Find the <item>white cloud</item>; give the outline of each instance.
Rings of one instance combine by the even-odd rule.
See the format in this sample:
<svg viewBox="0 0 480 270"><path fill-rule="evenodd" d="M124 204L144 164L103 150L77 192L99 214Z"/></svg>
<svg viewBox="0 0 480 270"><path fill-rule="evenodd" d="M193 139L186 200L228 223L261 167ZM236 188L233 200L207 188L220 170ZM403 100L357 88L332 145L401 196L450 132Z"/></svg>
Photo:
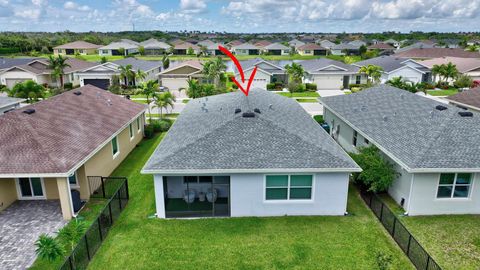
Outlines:
<svg viewBox="0 0 480 270"><path fill-rule="evenodd" d="M71 1L68 1L64 3L64 8L67 10L87 11L91 10L90 9L90 7L86 5L80 5L76 3Z"/></svg>
<svg viewBox="0 0 480 270"><path fill-rule="evenodd" d="M38 6L42 6L47 4L47 0L33 0L31 1L33 5Z"/></svg>
<svg viewBox="0 0 480 270"><path fill-rule="evenodd" d="M39 9L21 9L23 10L19 10L15 11L15 16L26 19L32 19L36 20L40 18L41 14L41 10Z"/></svg>
<svg viewBox="0 0 480 270"><path fill-rule="evenodd" d="M201 13L205 11L206 11L207 6L204 0L180 0L180 8L183 12L188 13Z"/></svg>

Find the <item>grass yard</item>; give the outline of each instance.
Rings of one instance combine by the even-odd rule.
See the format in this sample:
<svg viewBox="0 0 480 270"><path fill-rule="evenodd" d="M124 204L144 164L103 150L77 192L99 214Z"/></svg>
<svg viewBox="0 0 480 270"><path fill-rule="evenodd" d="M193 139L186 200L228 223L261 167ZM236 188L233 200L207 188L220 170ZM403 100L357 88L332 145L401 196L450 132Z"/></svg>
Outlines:
<svg viewBox="0 0 480 270"><path fill-rule="evenodd" d="M469 269L476 270L480 269L480 215L440 215L436 216L399 216L401 220L414 236L432 256L443 269ZM381 197L386 204L398 215L402 214L404 210L394 202L390 196L384 194Z"/></svg>
<svg viewBox="0 0 480 270"><path fill-rule="evenodd" d="M458 89L451 88L453 89L441 90L428 90L427 93L433 96L450 96L458 93Z"/></svg>
<svg viewBox="0 0 480 270"><path fill-rule="evenodd" d="M141 99L137 99L135 100L131 100L134 102L142 104L147 104L147 100Z"/></svg>
<svg viewBox="0 0 480 270"><path fill-rule="evenodd" d="M413 269L412 265L386 233L373 215L362 202L356 191L352 189L349 196L349 211L352 216L342 217L286 217L264 218L241 218L178 220L162 220L148 217L155 213L155 203L152 176L139 174L140 170L162 138L163 134L148 140L144 140L112 174L119 176L127 176L129 180L130 199L129 204L111 229L107 238L89 266L89 269L235 269L377 269L375 255L379 250L392 255L394 263L391 269Z"/></svg>
<svg viewBox="0 0 480 270"><path fill-rule="evenodd" d="M310 99L304 98L296 98L295 100L300 103L318 103L318 100L314 98L308 98Z"/></svg>
<svg viewBox="0 0 480 270"><path fill-rule="evenodd" d="M320 95L316 92L295 92L292 94L289 92L277 92L277 94L288 97L320 97Z"/></svg>
<svg viewBox="0 0 480 270"><path fill-rule="evenodd" d="M177 118L179 114L180 113L164 113L162 116L166 118ZM151 115L151 117L158 118L160 117L160 114L156 113L148 114L147 112L146 116L148 119Z"/></svg>

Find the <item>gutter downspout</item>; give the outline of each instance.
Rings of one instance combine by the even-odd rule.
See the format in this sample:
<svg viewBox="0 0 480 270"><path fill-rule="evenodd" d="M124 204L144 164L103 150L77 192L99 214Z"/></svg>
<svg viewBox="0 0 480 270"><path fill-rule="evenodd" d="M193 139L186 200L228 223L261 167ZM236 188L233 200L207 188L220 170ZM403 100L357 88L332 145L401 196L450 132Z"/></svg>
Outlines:
<svg viewBox="0 0 480 270"><path fill-rule="evenodd" d="M415 174L413 172L412 174L410 186L408 201L408 205L407 210L404 214L406 216L408 216L410 211L409 211L410 209L411 199L413 192L413 188L414 178Z"/></svg>

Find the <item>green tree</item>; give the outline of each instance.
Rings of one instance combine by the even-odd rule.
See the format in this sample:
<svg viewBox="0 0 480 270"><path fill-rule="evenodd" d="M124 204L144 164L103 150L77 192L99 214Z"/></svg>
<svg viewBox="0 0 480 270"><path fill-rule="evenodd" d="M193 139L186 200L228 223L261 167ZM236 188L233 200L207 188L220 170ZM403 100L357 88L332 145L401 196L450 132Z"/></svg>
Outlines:
<svg viewBox="0 0 480 270"><path fill-rule="evenodd" d="M57 55L59 56L55 58L54 56L50 55L48 61L48 68L52 70L52 76L59 79L60 81L60 86L63 90L64 84L64 77L63 79L65 67L66 68L71 66L66 62L67 58L62 57L62 55Z"/></svg>
<svg viewBox="0 0 480 270"><path fill-rule="evenodd" d="M117 48L119 49L117 50L120 55L125 56L126 56L126 50L124 48L120 47L121 48Z"/></svg>
<svg viewBox="0 0 480 270"><path fill-rule="evenodd" d="M150 103L151 103L152 99L156 94L156 93L158 90L159 86L157 81L155 80L150 80L146 82L141 84L139 93L145 96L148 105L148 109L150 121L151 121Z"/></svg>
<svg viewBox="0 0 480 270"><path fill-rule="evenodd" d="M374 83L378 83L380 80L383 70L383 68L379 66L369 64L371 65L363 66L359 69L358 73L363 73L367 75L367 80L368 84Z"/></svg>
<svg viewBox="0 0 480 270"><path fill-rule="evenodd" d="M193 48L189 47L187 50L187 55L194 55L194 51Z"/></svg>
<svg viewBox="0 0 480 270"><path fill-rule="evenodd" d="M67 225L58 231L58 236L60 240L61 238L62 243L67 247L69 252L73 251L79 240L85 233L87 227L84 221L77 219L76 219L72 221ZM72 252L72 257L74 261L74 255Z"/></svg>
<svg viewBox="0 0 480 270"><path fill-rule="evenodd" d="M400 77L395 77L387 81L386 84L388 84L394 87L402 89L404 88L405 83L402 76L398 76Z"/></svg>
<svg viewBox="0 0 480 270"><path fill-rule="evenodd" d="M453 64L450 62L445 65L443 77L444 76L448 82L449 79L455 80L454 79L458 78L459 72L455 64Z"/></svg>
<svg viewBox="0 0 480 270"><path fill-rule="evenodd" d="M162 65L164 70L169 68L170 62L169 55L166 53L164 53L162 57Z"/></svg>
<svg viewBox="0 0 480 270"><path fill-rule="evenodd" d="M366 53L367 51L367 47L365 45L361 45L359 48L359 52L361 56L362 55Z"/></svg>
<svg viewBox="0 0 480 270"><path fill-rule="evenodd" d="M223 74L226 70L226 66L224 62L220 56L216 58L208 61L203 64L203 68L202 72L209 81L213 82L216 87L220 87L220 82Z"/></svg>
<svg viewBox="0 0 480 270"><path fill-rule="evenodd" d="M41 97L42 99L45 95L45 88L41 85L32 80L28 80L20 83L17 83L7 94L11 97L21 98L26 99L28 103L32 103L37 102Z"/></svg>
<svg viewBox="0 0 480 270"><path fill-rule="evenodd" d="M470 52L475 52L479 50L479 46L475 45L470 45L465 49Z"/></svg>
<svg viewBox="0 0 480 270"><path fill-rule="evenodd" d="M473 79L469 76L465 74L460 74L462 75L459 75L454 83L454 86L458 88L467 88L472 87L473 83Z"/></svg>
<svg viewBox="0 0 480 270"><path fill-rule="evenodd" d="M397 172L395 170L393 165L381 157L379 149L374 146L368 147L361 147L358 149L358 153L350 153L350 155L358 165L362 168L362 172L354 174L354 181L369 191L374 192L381 192L386 191L393 181L397 176Z"/></svg>
<svg viewBox="0 0 480 270"><path fill-rule="evenodd" d="M431 70L431 71L434 81L437 81L437 76L439 76L438 80L440 81L441 79L441 74L444 74L444 65L440 65L434 64Z"/></svg>
<svg viewBox="0 0 480 270"><path fill-rule="evenodd" d="M186 91L188 97L193 99L201 97L201 91L202 91L200 83L195 79L188 79L187 82L188 85L187 88L182 88L179 90L186 90Z"/></svg>
<svg viewBox="0 0 480 270"><path fill-rule="evenodd" d="M135 76L135 74L133 70L132 69L132 65L129 64L125 66L119 66L120 74L121 77L125 85L128 85L130 80L131 81L134 80Z"/></svg>
<svg viewBox="0 0 480 270"><path fill-rule="evenodd" d="M49 236L45 234L41 234L37 241L35 242L36 250L36 254L41 258L48 261L52 262L63 256L64 252L65 252L64 248L60 245L56 239L51 236Z"/></svg>
<svg viewBox="0 0 480 270"><path fill-rule="evenodd" d="M136 72L134 72L134 80L136 83L138 79L138 81L142 81L146 78L147 74L141 70L139 69L138 68Z"/></svg>
<svg viewBox="0 0 480 270"><path fill-rule="evenodd" d="M140 55L143 55L141 56L145 55L145 48L143 46L139 46L138 50L139 50Z"/></svg>
<svg viewBox="0 0 480 270"><path fill-rule="evenodd" d="M104 56L102 56L100 63L103 63L101 64L108 62L107 58Z"/></svg>
<svg viewBox="0 0 480 270"><path fill-rule="evenodd" d="M208 50L206 46L201 45L199 46L200 48L200 55L203 56L208 56Z"/></svg>
<svg viewBox="0 0 480 270"><path fill-rule="evenodd" d="M160 112L160 118L163 118L163 109L167 110L169 106L170 107L173 109L174 105L175 100L176 102L176 97L170 92L163 92L165 93L156 94L154 97L154 101L155 105L154 107L158 108Z"/></svg>
<svg viewBox="0 0 480 270"><path fill-rule="evenodd" d="M285 66L286 71L289 76L289 79L294 82L299 84L302 83L302 79L305 73L305 72L302 66L301 65L294 62L293 62L290 64Z"/></svg>

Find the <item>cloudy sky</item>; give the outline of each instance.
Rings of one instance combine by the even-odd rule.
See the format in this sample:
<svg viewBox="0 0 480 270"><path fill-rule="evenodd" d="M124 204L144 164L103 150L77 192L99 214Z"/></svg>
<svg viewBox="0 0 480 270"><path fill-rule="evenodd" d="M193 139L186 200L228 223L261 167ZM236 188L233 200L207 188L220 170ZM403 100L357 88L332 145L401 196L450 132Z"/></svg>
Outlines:
<svg viewBox="0 0 480 270"><path fill-rule="evenodd" d="M480 31L480 0L295 0L236 0L232 1L222 0L74 0L70 1L52 0L0 0L0 31L114 31L131 30L134 24L136 30L187 30L245 32L366 32L397 31L406 32L418 30L425 31Z"/></svg>

